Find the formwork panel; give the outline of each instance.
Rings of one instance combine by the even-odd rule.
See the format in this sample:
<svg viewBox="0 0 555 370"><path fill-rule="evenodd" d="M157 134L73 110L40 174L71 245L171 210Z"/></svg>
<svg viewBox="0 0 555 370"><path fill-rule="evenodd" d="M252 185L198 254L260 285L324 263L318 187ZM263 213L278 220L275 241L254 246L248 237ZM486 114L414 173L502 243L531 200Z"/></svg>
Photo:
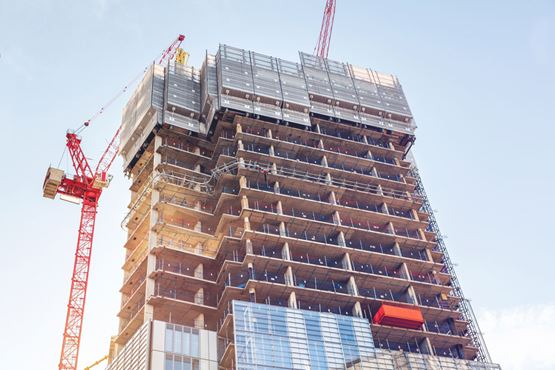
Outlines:
<svg viewBox="0 0 555 370"><path fill-rule="evenodd" d="M220 95L220 103L221 107L229 108L232 109L248 113L253 113L254 111L253 102L249 100L240 98L234 96L226 95Z"/></svg>
<svg viewBox="0 0 555 370"><path fill-rule="evenodd" d="M412 114L406 100L402 87L397 79L394 75L382 73L364 68L348 65L348 69L353 79L357 92L361 106L373 109L378 109L408 118L412 118Z"/></svg>
<svg viewBox="0 0 555 370"><path fill-rule="evenodd" d="M162 66L153 64L147 71L130 98L123 111L120 138L119 150L124 159L124 169L131 163L142 146L142 141L149 137L156 125L161 123L163 112L165 83L164 74L164 69Z"/></svg>
<svg viewBox="0 0 555 370"><path fill-rule="evenodd" d="M283 120L285 121L294 123L306 126L311 126L310 117L308 113L299 112L294 110L286 109L285 108L282 110L283 114Z"/></svg>
<svg viewBox="0 0 555 370"><path fill-rule="evenodd" d="M282 96L279 72L278 71L278 64L276 58L253 52L250 52L253 75L253 79L255 86L255 95L258 99L258 100L266 103L275 104L277 103L281 105Z"/></svg>
<svg viewBox="0 0 555 370"><path fill-rule="evenodd" d="M283 107L287 109L299 111L306 113L308 112L310 105L305 76L301 64L279 59L277 61L283 97Z"/></svg>
<svg viewBox="0 0 555 370"><path fill-rule="evenodd" d="M221 93L248 99L252 99L254 93L252 68L251 63L250 52L242 49L235 48L225 45L221 45L216 58L218 77L218 83Z"/></svg>
<svg viewBox="0 0 555 370"><path fill-rule="evenodd" d="M270 118L275 118L273 119L281 120L283 116L282 115L282 111L280 107L275 105L267 104L257 102L253 102L253 112L254 114Z"/></svg>
<svg viewBox="0 0 555 370"><path fill-rule="evenodd" d="M330 117L335 117L335 113L333 107L331 105L314 101L311 101L311 104L310 111L314 113Z"/></svg>
<svg viewBox="0 0 555 370"><path fill-rule="evenodd" d="M201 132L201 128L200 123L197 119L190 117L174 112L170 111L166 111L164 115L164 123L171 125L197 133Z"/></svg>
<svg viewBox="0 0 555 370"><path fill-rule="evenodd" d="M200 97L200 103L201 107L200 111L201 115L201 121L205 122L209 125L211 123L217 109L219 109L218 88L216 62L216 57L213 55L207 54L204 62L201 68L200 73L201 86L200 87L201 92Z"/></svg>
<svg viewBox="0 0 555 370"><path fill-rule="evenodd" d="M200 76L199 71L192 67L184 66L176 64L170 63L167 74L167 109L172 111L174 107L176 112L184 115L188 115L198 119L200 112Z"/></svg>
<svg viewBox="0 0 555 370"><path fill-rule="evenodd" d="M361 122L360 117L358 112L351 109L342 108L337 106L336 106L334 107L333 108L335 117L340 119L347 120L352 122L359 123Z"/></svg>

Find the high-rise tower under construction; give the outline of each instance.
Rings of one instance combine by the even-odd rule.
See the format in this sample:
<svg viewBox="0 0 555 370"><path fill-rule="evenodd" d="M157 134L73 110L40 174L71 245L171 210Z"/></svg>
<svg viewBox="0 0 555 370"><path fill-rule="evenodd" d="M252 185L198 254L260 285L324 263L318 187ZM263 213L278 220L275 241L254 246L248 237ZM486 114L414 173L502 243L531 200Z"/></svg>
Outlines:
<svg viewBox="0 0 555 370"><path fill-rule="evenodd" d="M207 54L200 70L172 61L166 66L152 65L124 110L120 149L124 160L124 170L132 180L129 212L122 223L128 230L121 305L119 333L112 339L109 370L262 369L500 369L491 362L471 308L463 296L410 153L415 137L415 122L396 76L300 53L300 64L221 44L215 55Z"/></svg>

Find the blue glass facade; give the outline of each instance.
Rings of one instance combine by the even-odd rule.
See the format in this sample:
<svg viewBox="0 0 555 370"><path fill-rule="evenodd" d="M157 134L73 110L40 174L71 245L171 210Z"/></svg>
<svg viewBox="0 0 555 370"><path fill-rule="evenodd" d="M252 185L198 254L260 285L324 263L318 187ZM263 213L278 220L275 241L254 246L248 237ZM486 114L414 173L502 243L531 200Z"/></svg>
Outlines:
<svg viewBox="0 0 555 370"><path fill-rule="evenodd" d="M236 363L237 370L250 369L342 369L353 368L354 364L360 363L362 359L374 356L374 346L369 324L366 319L274 306L238 301L233 302Z"/></svg>

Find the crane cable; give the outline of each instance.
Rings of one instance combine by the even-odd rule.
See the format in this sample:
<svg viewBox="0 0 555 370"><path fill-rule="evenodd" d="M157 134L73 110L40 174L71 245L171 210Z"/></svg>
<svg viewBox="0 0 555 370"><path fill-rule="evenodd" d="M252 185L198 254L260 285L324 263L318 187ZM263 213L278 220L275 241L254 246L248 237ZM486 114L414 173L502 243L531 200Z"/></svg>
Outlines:
<svg viewBox="0 0 555 370"><path fill-rule="evenodd" d="M120 90L109 100L96 112L87 120L80 126L74 132L78 134L83 131L85 128L89 126L91 122L100 116L108 108L120 97L136 82L139 78L145 74L150 66L150 64L135 76Z"/></svg>
<svg viewBox="0 0 555 370"><path fill-rule="evenodd" d="M120 90L109 100L96 112L87 120L80 126L74 131L77 135L90 125L90 123L103 113L109 107L120 97L125 93L126 93L130 86L134 84L137 80L147 72L150 66L150 63L140 72L134 77ZM162 52L161 60L157 64L162 64L166 58L172 59L176 51L181 45L185 38L181 33L172 43L169 47ZM157 58L153 61L155 62Z"/></svg>

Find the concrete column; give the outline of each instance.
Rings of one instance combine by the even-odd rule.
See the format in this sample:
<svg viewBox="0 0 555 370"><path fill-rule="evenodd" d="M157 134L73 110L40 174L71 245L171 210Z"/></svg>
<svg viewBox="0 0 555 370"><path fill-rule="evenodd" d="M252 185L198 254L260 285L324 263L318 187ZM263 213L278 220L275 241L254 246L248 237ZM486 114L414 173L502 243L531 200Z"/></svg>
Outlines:
<svg viewBox="0 0 555 370"><path fill-rule="evenodd" d="M201 262L194 270L194 275L196 278L203 279L204 277L204 272L203 274L204 268L203 270L203 265Z"/></svg>
<svg viewBox="0 0 555 370"><path fill-rule="evenodd" d="M283 245L281 252L282 258L282 259L287 260L291 260L291 256L289 246L287 242L286 241Z"/></svg>
<svg viewBox="0 0 555 370"><path fill-rule="evenodd" d="M268 138L272 139L273 137L272 130L270 129L268 129L266 136Z"/></svg>
<svg viewBox="0 0 555 370"><path fill-rule="evenodd" d="M349 253L345 253L342 260L342 267L346 270L353 271L352 264Z"/></svg>
<svg viewBox="0 0 555 370"><path fill-rule="evenodd" d="M238 159L238 167L243 168L245 168L245 163L244 158L240 157Z"/></svg>
<svg viewBox="0 0 555 370"><path fill-rule="evenodd" d="M251 231L250 222L248 217L245 217L244 220L244 227L245 231Z"/></svg>
<svg viewBox="0 0 555 370"><path fill-rule="evenodd" d="M412 209L411 208L410 212L413 219L417 221L420 221L418 214L418 212L416 210Z"/></svg>
<svg viewBox="0 0 555 370"><path fill-rule="evenodd" d="M195 294L194 297L194 303L203 305L204 303L204 292L203 288L199 288Z"/></svg>
<svg viewBox="0 0 555 370"><path fill-rule="evenodd" d="M358 296L359 294L358 288L356 284L355 280L353 276L350 276L348 281L347 284L347 288L350 294L354 296Z"/></svg>
<svg viewBox="0 0 555 370"><path fill-rule="evenodd" d="M315 125L316 131L317 133L321 133L320 127L319 124L317 124Z"/></svg>
<svg viewBox="0 0 555 370"><path fill-rule="evenodd" d="M400 256L402 256L401 250L399 245L396 241L393 247L393 248L395 255Z"/></svg>
<svg viewBox="0 0 555 370"><path fill-rule="evenodd" d="M289 308L293 308L298 309L296 296L295 292L291 292L288 299L288 306Z"/></svg>
<svg viewBox="0 0 555 370"><path fill-rule="evenodd" d="M277 174L277 165L274 163L272 163L270 171L273 174Z"/></svg>
<svg viewBox="0 0 555 370"><path fill-rule="evenodd" d="M241 209L247 209L249 208L249 204L247 196L242 196L241 201Z"/></svg>
<svg viewBox="0 0 555 370"><path fill-rule="evenodd" d="M204 247L202 243L198 242L195 247L194 250L194 252L198 254L202 254L204 251Z"/></svg>
<svg viewBox="0 0 555 370"><path fill-rule="evenodd" d="M427 247L425 250L426 255L428 259L428 261L433 261L433 257L430 250Z"/></svg>
<svg viewBox="0 0 555 370"><path fill-rule="evenodd" d="M326 183L326 184L331 185L332 181L332 179L330 173L326 173L325 175L326 181L325 179Z"/></svg>
<svg viewBox="0 0 555 370"><path fill-rule="evenodd" d="M285 284L288 286L292 286L294 285L293 274L291 266L288 266L284 274L284 276Z"/></svg>
<svg viewBox="0 0 555 370"><path fill-rule="evenodd" d="M411 280L410 272L406 263L403 262L401 265L399 270L400 274L401 277L408 280Z"/></svg>
<svg viewBox="0 0 555 370"><path fill-rule="evenodd" d="M246 188L248 183L248 182L245 176L241 176L239 179L239 184L240 188Z"/></svg>
<svg viewBox="0 0 555 370"><path fill-rule="evenodd" d="M277 201L276 206L276 213L279 215L283 215L282 203L281 201Z"/></svg>
<svg viewBox="0 0 555 370"><path fill-rule="evenodd" d="M279 230L280 236L287 236L285 224L284 222L280 222L279 226Z"/></svg>
<svg viewBox="0 0 555 370"><path fill-rule="evenodd" d="M427 241L426 235L425 234L423 230L419 228L418 230L417 228L418 233L420 236L421 240L426 241Z"/></svg>
<svg viewBox="0 0 555 370"><path fill-rule="evenodd" d="M390 233L395 235L395 230L393 224L390 222L388 222L387 227L387 229Z"/></svg>
<svg viewBox="0 0 555 370"><path fill-rule="evenodd" d="M279 195L280 191L280 185L278 181L277 180L274 184L274 193L278 193Z"/></svg>
<svg viewBox="0 0 555 370"><path fill-rule="evenodd" d="M340 231L338 237L338 245L342 247L346 247L346 243L345 236L343 232L344 231Z"/></svg>
<svg viewBox="0 0 555 370"><path fill-rule="evenodd" d="M244 150L244 146L242 140L240 139L239 138L237 142L238 146L238 150Z"/></svg>
<svg viewBox="0 0 555 370"><path fill-rule="evenodd" d="M195 172L200 173L201 173L201 168L200 164L196 163L198 164L195 164L194 169Z"/></svg>
<svg viewBox="0 0 555 370"><path fill-rule="evenodd" d="M323 140L319 139L318 146L319 149L325 149L323 142Z"/></svg>
<svg viewBox="0 0 555 370"><path fill-rule="evenodd" d="M152 305L146 303L148 299L156 294L155 289L155 280L149 277L156 269L156 256L149 253L147 257L147 267L145 285L145 298L144 321L153 320L154 316L154 310ZM151 196L150 225L150 230L148 237L148 249L151 250L157 246L158 242L158 233L152 229L158 223L160 215L155 207L160 200L160 192L157 187L153 187L150 196ZM160 173L156 170L162 161L162 157L158 150L162 145L162 137L157 135L154 137L153 172L153 178Z"/></svg>
<svg viewBox="0 0 555 370"><path fill-rule="evenodd" d="M420 346L421 353L425 354L429 354L433 355L434 353L432 345L430 340L426 337L422 339L422 340L420 343L419 342Z"/></svg>
<svg viewBox="0 0 555 370"><path fill-rule="evenodd" d="M382 203L380 207L382 212L386 214L389 214L389 210L387 205L384 201L384 203Z"/></svg>
<svg viewBox="0 0 555 370"><path fill-rule="evenodd" d="M341 226L341 221L340 216L338 212L339 211L334 211L332 216L334 224L337 225Z"/></svg>
<svg viewBox="0 0 555 370"><path fill-rule="evenodd" d="M196 210L200 210L198 211L202 210L202 204L198 199L196 202L195 200L195 204L194 209Z"/></svg>
<svg viewBox="0 0 555 370"><path fill-rule="evenodd" d="M367 158L369 159L373 159L373 158L372 154L370 150L368 150L367 153Z"/></svg>
<svg viewBox="0 0 555 370"><path fill-rule="evenodd" d="M237 123L236 126L236 133L242 133L242 127L240 123Z"/></svg>
<svg viewBox="0 0 555 370"><path fill-rule="evenodd" d="M410 300L412 300L412 304L418 304L417 295L415 291L413 286L411 285L409 285L407 289L407 294Z"/></svg>
<svg viewBox="0 0 555 370"><path fill-rule="evenodd" d="M194 320L194 327L198 329L204 329L205 327L205 325L204 314L200 313Z"/></svg>
<svg viewBox="0 0 555 370"><path fill-rule="evenodd" d="M329 195L328 201L329 203L334 205L337 204L336 195L335 197L335 192L333 191L331 191Z"/></svg>
<svg viewBox="0 0 555 370"><path fill-rule="evenodd" d="M202 232L202 224L200 220L198 221L197 222L194 227L194 231L198 232Z"/></svg>
<svg viewBox="0 0 555 370"><path fill-rule="evenodd" d="M275 145L271 144L269 150L269 155L271 156L275 156L275 151L274 146Z"/></svg>
<svg viewBox="0 0 555 370"><path fill-rule="evenodd" d="M145 281L145 305L144 316L145 320L148 319L153 319L154 315L154 309L152 305L146 303L149 298L156 295L156 281L152 278L149 277L152 272L156 270L156 266L157 256L150 254L148 254L147 259L147 270L146 275L147 277Z"/></svg>
<svg viewBox="0 0 555 370"><path fill-rule="evenodd" d="M325 155L322 157L321 164L323 167L328 167L327 157Z"/></svg>
<svg viewBox="0 0 555 370"><path fill-rule="evenodd" d="M253 252L252 241L250 239L246 239L245 245L246 249L246 253L249 254L253 254Z"/></svg>
<svg viewBox="0 0 555 370"><path fill-rule="evenodd" d="M256 292L254 288L250 288L249 291L249 301L252 302L256 302Z"/></svg>
<svg viewBox="0 0 555 370"><path fill-rule="evenodd" d="M379 183L377 186L377 194L382 196L384 195L382 187Z"/></svg>
<svg viewBox="0 0 555 370"><path fill-rule="evenodd" d="M360 302L356 301L354 305L352 311L353 318L354 317L363 318L363 313Z"/></svg>

